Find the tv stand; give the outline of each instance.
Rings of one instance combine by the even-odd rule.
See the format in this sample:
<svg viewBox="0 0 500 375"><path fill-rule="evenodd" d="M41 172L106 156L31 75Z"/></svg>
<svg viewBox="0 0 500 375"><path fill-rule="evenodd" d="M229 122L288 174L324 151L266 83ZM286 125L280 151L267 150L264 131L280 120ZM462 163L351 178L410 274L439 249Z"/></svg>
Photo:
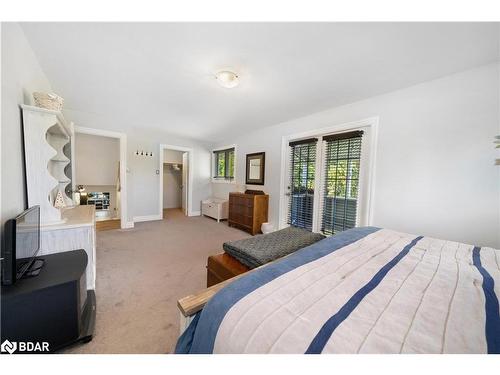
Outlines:
<svg viewBox="0 0 500 375"><path fill-rule="evenodd" d="M38 276L34 277L23 278L8 286L2 286L1 293L1 343L5 340L20 342L49 343L49 352L54 352L66 346L79 342L89 342L92 338L95 324L96 302L94 290L87 290L86 279L87 255L83 249L46 255L42 258L45 262L43 268L33 267L33 271L38 272ZM36 258L35 263L40 264L41 258Z"/></svg>

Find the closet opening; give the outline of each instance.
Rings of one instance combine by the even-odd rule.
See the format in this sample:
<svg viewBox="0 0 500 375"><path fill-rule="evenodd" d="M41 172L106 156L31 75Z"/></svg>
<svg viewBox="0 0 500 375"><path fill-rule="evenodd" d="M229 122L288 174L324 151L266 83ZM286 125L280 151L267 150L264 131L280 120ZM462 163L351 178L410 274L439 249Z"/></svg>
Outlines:
<svg viewBox="0 0 500 375"><path fill-rule="evenodd" d="M160 187L160 217L163 219L173 218L181 214L185 216L191 216L191 191L192 169L193 160L192 159L192 149L183 147L168 145L160 145L160 163L159 167Z"/></svg>

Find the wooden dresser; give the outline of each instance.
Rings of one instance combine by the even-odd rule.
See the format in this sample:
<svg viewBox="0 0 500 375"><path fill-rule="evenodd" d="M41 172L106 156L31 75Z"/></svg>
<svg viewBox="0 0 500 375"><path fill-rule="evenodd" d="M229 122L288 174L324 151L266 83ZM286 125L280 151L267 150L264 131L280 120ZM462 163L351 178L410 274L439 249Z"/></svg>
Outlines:
<svg viewBox="0 0 500 375"><path fill-rule="evenodd" d="M252 234L253 235L261 233L261 224L268 221L268 209L269 195L265 194L239 193L229 193L229 204L228 225L239 228Z"/></svg>

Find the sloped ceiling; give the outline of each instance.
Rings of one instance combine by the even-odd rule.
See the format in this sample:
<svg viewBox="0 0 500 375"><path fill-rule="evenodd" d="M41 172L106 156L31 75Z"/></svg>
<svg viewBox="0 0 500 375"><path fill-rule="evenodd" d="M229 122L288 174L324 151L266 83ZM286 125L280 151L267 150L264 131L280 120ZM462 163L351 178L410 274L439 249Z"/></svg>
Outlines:
<svg viewBox="0 0 500 375"><path fill-rule="evenodd" d="M21 23L23 29L55 91L64 97L66 108L117 120L122 127L139 126L211 142L253 128L263 127L461 71L498 60L499 30L497 23L173 23ZM233 69L241 76L241 83L236 89L225 89L217 85L213 74L223 68Z"/></svg>

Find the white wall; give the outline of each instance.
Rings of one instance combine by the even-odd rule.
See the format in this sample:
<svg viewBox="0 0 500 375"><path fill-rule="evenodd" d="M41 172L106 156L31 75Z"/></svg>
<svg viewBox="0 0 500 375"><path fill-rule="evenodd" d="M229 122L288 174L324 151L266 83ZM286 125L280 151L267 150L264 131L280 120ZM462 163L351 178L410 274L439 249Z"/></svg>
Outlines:
<svg viewBox="0 0 500 375"><path fill-rule="evenodd" d="M75 133L75 156L76 184L89 185L116 185L118 176L118 169L120 157L119 146L119 139L107 137L91 135L80 133Z"/></svg>
<svg viewBox="0 0 500 375"><path fill-rule="evenodd" d="M1 225L3 233L3 225L6 220L15 216L25 209L25 196L24 167L22 143L22 125L19 104L33 104L31 92L38 91L52 92L51 85L42 70L19 24L2 22L1 27L1 180Z"/></svg>
<svg viewBox="0 0 500 375"><path fill-rule="evenodd" d="M473 244L500 248L500 167L494 166L495 152L493 145L493 136L500 133L499 122L499 65L489 65L358 102L283 123L268 128L246 133L235 139L223 139L218 145L237 143L237 160L236 181L244 184L245 164L245 154L266 151L266 171L264 191L270 194L270 221L277 226L279 212L281 143L282 136L359 120L379 115L378 149L376 158L375 195L373 218L373 225ZM224 196L235 186L212 183L213 195Z"/></svg>
<svg viewBox="0 0 500 375"><path fill-rule="evenodd" d="M237 166L235 180L238 183L212 182L212 196L218 198L224 199L228 199L229 193L237 191L237 183L245 184L245 167L238 168ZM247 189L262 190L269 192L266 186L257 186L253 187L249 185ZM237 151L237 158L240 159L240 153L244 151ZM266 154L266 168L267 170L269 163L267 160L267 156ZM276 221L273 221L273 223L277 223L278 221L276 216ZM267 173L266 169L266 178L267 178ZM245 153L251 153L250 151ZM240 172L242 174L240 177Z"/></svg>
<svg viewBox="0 0 500 375"><path fill-rule="evenodd" d="M172 150L168 149L164 149L164 162L167 163L181 164L183 163L183 159L182 158L183 152L181 151Z"/></svg>
<svg viewBox="0 0 500 375"><path fill-rule="evenodd" d="M4 221L16 215L25 208L24 168L22 150L21 123L19 103L32 104L31 92L35 91L52 92L51 85L40 67L36 58L19 25L15 23L2 23L1 30L2 53L1 58L2 81L1 120L1 152L2 158L1 207L2 231ZM168 134L161 130L145 132L143 127L139 122L127 134L127 160L129 172L127 174L127 189L128 221L132 222L134 216L148 216L159 215L159 176L156 172L159 162L158 153L160 144L169 144L193 148L193 212L200 211L200 201L210 196L210 147L204 143ZM106 118L85 112L73 111L67 107L63 112L67 120L72 121L79 126L122 132L124 128L122 123L113 118ZM139 157L134 154L137 149L146 151L153 151L154 157Z"/></svg>
<svg viewBox="0 0 500 375"><path fill-rule="evenodd" d="M182 169L178 170L174 170L170 165L164 163L163 186L163 208L181 208L182 204L182 192L181 188L182 184ZM182 158L182 152L181 155Z"/></svg>

